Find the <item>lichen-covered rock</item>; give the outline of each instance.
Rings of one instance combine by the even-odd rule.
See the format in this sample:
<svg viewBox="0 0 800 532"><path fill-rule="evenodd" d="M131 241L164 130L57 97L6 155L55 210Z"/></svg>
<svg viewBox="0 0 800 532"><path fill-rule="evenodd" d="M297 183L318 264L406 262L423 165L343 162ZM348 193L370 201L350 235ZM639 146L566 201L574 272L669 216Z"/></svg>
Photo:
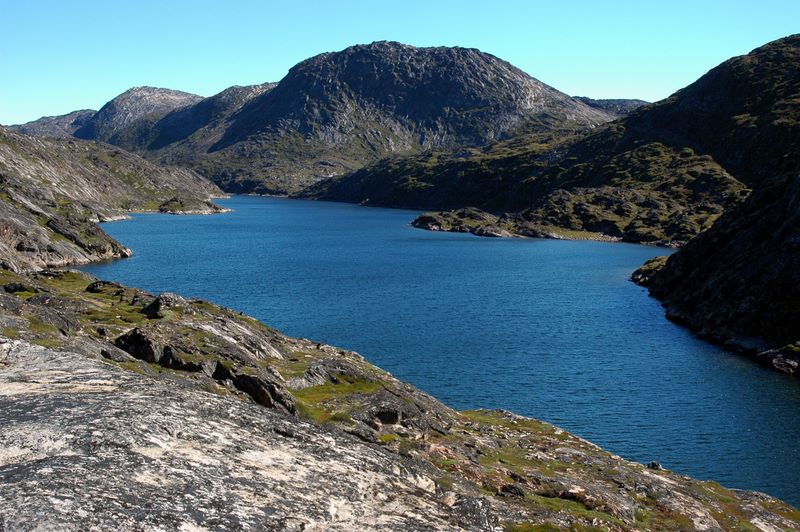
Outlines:
<svg viewBox="0 0 800 532"><path fill-rule="evenodd" d="M378 529L405 530L479 529L498 524L490 504L468 504L480 510L460 511L471 497L459 497L449 506L438 499L434 479L437 471L374 446L363 445L345 433L282 416L268 409L230 398L159 382L82 356L16 343L3 344L0 354L0 497L0 530L76 530L243 529L328 530Z"/></svg>

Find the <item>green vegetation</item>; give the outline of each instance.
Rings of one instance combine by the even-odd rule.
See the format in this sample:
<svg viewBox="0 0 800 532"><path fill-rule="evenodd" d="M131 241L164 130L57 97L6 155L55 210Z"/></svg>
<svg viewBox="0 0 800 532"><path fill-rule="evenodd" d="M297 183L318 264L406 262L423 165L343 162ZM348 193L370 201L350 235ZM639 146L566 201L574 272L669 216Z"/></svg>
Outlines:
<svg viewBox="0 0 800 532"><path fill-rule="evenodd" d="M40 346L52 349L58 349L63 348L64 344L63 341L57 340L59 339L41 337L43 338L36 338L32 340L32 343Z"/></svg>
<svg viewBox="0 0 800 532"><path fill-rule="evenodd" d="M557 513L562 512L573 517L581 518L590 523L594 523L596 519L607 525L612 525L623 526L624 522L607 513L587 508L584 504L574 500L552 497L545 497L537 495L526 495L525 502L539 508L545 509ZM586 527L586 531L592 528ZM596 530L601 528L597 527Z"/></svg>
<svg viewBox="0 0 800 532"><path fill-rule="evenodd" d="M551 524L543 523L545 524L521 523L507 523L503 525L506 532L557 532L563 530L559 527Z"/></svg>
<svg viewBox="0 0 800 532"><path fill-rule="evenodd" d="M297 401L298 409L303 417L322 423L335 422L351 424L353 420L348 412L342 410L342 408L348 408L358 396L371 394L382 388L381 383L339 374L335 376L335 382L328 383L321 385L292 390L293 394Z"/></svg>
<svg viewBox="0 0 800 532"><path fill-rule="evenodd" d="M3 336L4 336L11 339L19 339L21 336L19 329L12 327L5 327L2 331Z"/></svg>
<svg viewBox="0 0 800 532"><path fill-rule="evenodd" d="M337 382L300 389L293 392L296 397L307 403L315 404L324 403L343 396L347 396L357 394L370 394L375 392L382 388L382 385L378 382L355 379L351 377L342 375L336 375Z"/></svg>

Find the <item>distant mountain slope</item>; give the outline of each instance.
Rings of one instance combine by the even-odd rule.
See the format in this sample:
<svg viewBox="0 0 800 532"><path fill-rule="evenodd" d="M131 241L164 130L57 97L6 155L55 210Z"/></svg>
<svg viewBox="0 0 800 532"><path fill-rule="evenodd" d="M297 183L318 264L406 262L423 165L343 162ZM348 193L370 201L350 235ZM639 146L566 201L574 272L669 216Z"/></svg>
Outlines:
<svg viewBox="0 0 800 532"><path fill-rule="evenodd" d="M386 205L409 205L437 209L471 206L508 215L492 221L511 233L556 236L559 230L592 232L636 242L682 243L710 226L723 210L738 203L750 189L773 175L800 168L800 37L791 35L721 64L696 82L663 101L636 109L627 117L581 136L560 140L520 137L511 145L504 143L484 149L445 154L437 153L403 159L386 160L338 180L331 180L308 191L309 196ZM446 219L429 225L446 229Z"/></svg>
<svg viewBox="0 0 800 532"><path fill-rule="evenodd" d="M800 366L800 173L791 173L771 179L758 189L740 206L724 214L711 229L694 239L667 260L663 258L649 263L634 275L634 279L650 288L651 293L664 302L669 317L687 325L706 338L756 350L767 348L784 348L762 355L784 372L799 373Z"/></svg>
<svg viewBox="0 0 800 532"><path fill-rule="evenodd" d="M1 265L16 270L32 267L57 266L123 256L128 252L92 222L99 220L116 218L132 210L184 210L213 212L216 208L205 201L211 197L222 193L218 188L188 169L159 167L135 155L107 145L75 140L46 140L25 136L0 127L0 255L14 258L14 262Z"/></svg>
<svg viewBox="0 0 800 532"><path fill-rule="evenodd" d="M132 135L131 131L123 132L124 129L133 127L135 131L146 129L145 125L153 122L174 110L197 102L204 99L200 96L170 89L147 87L134 87L116 97L107 103L82 126L75 132L74 136L83 139L100 141L123 145L127 143L126 139Z"/></svg>
<svg viewBox="0 0 800 532"><path fill-rule="evenodd" d="M178 109L166 115L154 125L150 134L150 141L144 148L151 151L162 149L176 143L189 144L194 149L186 150L186 146L173 147L170 153L183 151L188 155L183 159L189 161L197 150L207 151L213 143L218 142L228 121L244 104L274 88L276 84L270 83L249 86L233 86L213 96L204 99L192 105Z"/></svg>
<svg viewBox="0 0 800 532"><path fill-rule="evenodd" d="M581 101L589 106L612 114L617 117L622 117L627 115L638 108L648 104L649 102L637 99L594 99L587 97L575 96L574 99Z"/></svg>
<svg viewBox="0 0 800 532"><path fill-rule="evenodd" d="M63 115L43 117L34 121L19 125L8 126L9 129L28 135L48 138L68 138L74 136L75 132L82 127L95 115L96 111L92 110L80 110Z"/></svg>

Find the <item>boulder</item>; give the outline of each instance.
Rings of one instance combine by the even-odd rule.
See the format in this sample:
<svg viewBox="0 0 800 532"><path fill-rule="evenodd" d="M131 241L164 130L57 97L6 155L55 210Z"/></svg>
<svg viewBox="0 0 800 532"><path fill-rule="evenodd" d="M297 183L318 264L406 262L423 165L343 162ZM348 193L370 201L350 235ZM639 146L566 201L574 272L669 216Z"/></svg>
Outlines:
<svg viewBox="0 0 800 532"><path fill-rule="evenodd" d="M147 317L151 319L158 319L166 317L166 311L180 309L184 309L188 307L187 301L182 297L173 293L162 293L154 300L142 309L142 313Z"/></svg>

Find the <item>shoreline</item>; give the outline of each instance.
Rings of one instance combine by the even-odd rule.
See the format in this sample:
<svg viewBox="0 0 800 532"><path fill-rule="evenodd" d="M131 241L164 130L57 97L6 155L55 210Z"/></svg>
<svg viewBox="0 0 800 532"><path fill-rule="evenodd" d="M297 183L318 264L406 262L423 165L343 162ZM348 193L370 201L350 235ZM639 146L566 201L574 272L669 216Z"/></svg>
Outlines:
<svg viewBox="0 0 800 532"><path fill-rule="evenodd" d="M627 460L620 459L617 455L611 455L613 458L613 460L621 460L620 464L629 464L625 467L634 467L637 471L641 471L646 472L650 471L653 473L647 473L657 477L663 475L667 475L671 478L681 478L685 479L688 478L662 469L661 466L654 462L647 466L644 466L635 462L631 462ZM480 419L493 420L489 423L506 423L502 420L507 418L513 421L513 424L526 423L542 423L531 418L517 416L506 411L502 411L497 414L497 417L489 411L476 411L477 415L481 416ZM561 434L562 434L571 439L568 441L572 441L573 437L576 444L590 446L586 448L592 448L597 450L597 452L604 453L608 453L605 451L593 444L588 442L580 437L573 436L565 431L557 427L553 427L552 429L557 437L558 436L557 440L561 442ZM380 439L376 441L370 440L369 439L366 441L382 446L387 446L387 448L392 448L396 441L395 436L389 436L395 433L391 433L386 433L385 441ZM494 489L498 490L496 497L505 497L508 495L503 495L502 493L505 488L502 486L498 486ZM517 493L515 490L521 489L526 490L533 489L527 484L523 484L524 488L506 488L513 491L508 493ZM44 276L55 275L54 270L52 268L41 272ZM102 281L100 286L114 285L116 283L111 283ZM614 515L624 516L629 514L623 513L618 515L617 512L622 510L616 510L611 514ZM749 497L756 492L746 491L742 493ZM331 349L335 350L338 349L327 345L322 347L324 351L326 349ZM393 427L396 425L390 425L381 424L377 425L385 428L389 427ZM293 341L305 342L309 342L307 340L298 339ZM512 477L512 481L515 486L518 481L513 479L517 477ZM369 367L373 367L378 371L383 371L378 368L369 364ZM319 348L322 344L317 343L317 348ZM360 435L359 438L363 440L363 435ZM691 481L694 482L698 482L702 484L702 481ZM458 415L465 415L463 412ZM310 342L313 346L314 343L315 342ZM437 401L435 399L431 398L433 401ZM634 518L633 522L634 524L636 520ZM135 291L137 289L129 289ZM564 445L563 441L560 445ZM117 259L110 259L113 260L119 260ZM96 260L91 262L97 262ZM337 352L343 352L342 350ZM546 426L550 426L548 423ZM489 426L495 426L494 424ZM400 433L403 434L402 430ZM642 468L641 470L637 468ZM421 393L425 392L418 392Z"/></svg>

